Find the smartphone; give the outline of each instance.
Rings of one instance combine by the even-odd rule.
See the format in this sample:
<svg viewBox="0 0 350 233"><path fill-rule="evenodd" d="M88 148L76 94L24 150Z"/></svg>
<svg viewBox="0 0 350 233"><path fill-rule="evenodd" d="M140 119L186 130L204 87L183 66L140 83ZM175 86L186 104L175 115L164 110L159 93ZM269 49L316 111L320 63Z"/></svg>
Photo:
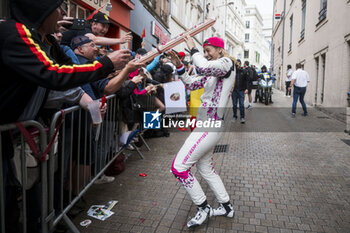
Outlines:
<svg viewBox="0 0 350 233"><path fill-rule="evenodd" d="M81 30L85 29L86 25L86 20L84 19L80 19L76 18L73 20L73 24L67 27L68 29L73 30Z"/></svg>

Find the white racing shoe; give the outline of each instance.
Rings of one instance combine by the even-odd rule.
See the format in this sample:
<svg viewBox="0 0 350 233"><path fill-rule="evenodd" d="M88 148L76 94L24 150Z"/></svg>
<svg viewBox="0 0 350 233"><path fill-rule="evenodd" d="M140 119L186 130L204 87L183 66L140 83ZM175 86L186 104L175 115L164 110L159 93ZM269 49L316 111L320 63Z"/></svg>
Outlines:
<svg viewBox="0 0 350 233"><path fill-rule="evenodd" d="M187 227L190 228L198 226L205 222L211 215L212 217L212 213L213 209L209 206L211 205L207 205L203 208L204 207L197 207L198 211L194 218L193 218L187 223Z"/></svg>
<svg viewBox="0 0 350 233"><path fill-rule="evenodd" d="M225 209L225 207L221 202L219 206L219 207L215 209L212 209L212 211L213 211L211 216L225 216L231 218L234 216L235 212L231 203L229 203L226 207Z"/></svg>

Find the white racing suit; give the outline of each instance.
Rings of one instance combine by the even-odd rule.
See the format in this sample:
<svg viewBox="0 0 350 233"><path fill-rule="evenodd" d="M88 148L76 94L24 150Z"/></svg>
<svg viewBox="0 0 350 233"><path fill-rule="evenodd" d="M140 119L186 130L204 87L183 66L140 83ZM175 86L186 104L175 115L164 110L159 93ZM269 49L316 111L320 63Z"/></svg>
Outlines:
<svg viewBox="0 0 350 233"><path fill-rule="evenodd" d="M222 133L221 130L208 130L197 127L189 136L175 158L172 165L172 171L175 176L182 184L189 194L193 202L197 205L199 205L206 201L206 197L198 181L191 172L190 168L196 164L198 171L207 182L214 193L219 203L225 203L229 201L229 196L220 177L214 168L212 153L208 153L219 140ZM232 60L226 57L211 61L206 60L199 52L195 52L192 57L195 66L201 75L189 76L185 71L183 66L177 70L180 78L188 89L195 90L204 87L204 92L201 98L201 104L198 110L197 121L213 120L221 122L223 127L223 119L225 108L229 99L230 91L234 85L235 75L235 71L230 71L233 65ZM230 76L226 78L220 78L226 75Z"/></svg>

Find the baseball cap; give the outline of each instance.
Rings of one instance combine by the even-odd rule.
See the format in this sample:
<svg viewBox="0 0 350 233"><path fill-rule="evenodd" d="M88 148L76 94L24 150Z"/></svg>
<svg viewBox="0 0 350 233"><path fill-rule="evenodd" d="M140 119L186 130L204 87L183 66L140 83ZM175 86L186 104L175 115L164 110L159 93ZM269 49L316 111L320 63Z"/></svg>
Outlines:
<svg viewBox="0 0 350 233"><path fill-rule="evenodd" d="M74 37L71 41L71 42L70 46L73 51L78 47L87 43L91 42L92 41L89 37L82 35L81 35Z"/></svg>
<svg viewBox="0 0 350 233"><path fill-rule="evenodd" d="M204 47L209 45L217 47L224 48L224 42L221 38L217 37L211 37L209 38L208 38L205 42L203 46Z"/></svg>
<svg viewBox="0 0 350 233"><path fill-rule="evenodd" d="M92 21L95 22L106 24L109 24L110 22L107 15L101 12L96 13L92 18Z"/></svg>

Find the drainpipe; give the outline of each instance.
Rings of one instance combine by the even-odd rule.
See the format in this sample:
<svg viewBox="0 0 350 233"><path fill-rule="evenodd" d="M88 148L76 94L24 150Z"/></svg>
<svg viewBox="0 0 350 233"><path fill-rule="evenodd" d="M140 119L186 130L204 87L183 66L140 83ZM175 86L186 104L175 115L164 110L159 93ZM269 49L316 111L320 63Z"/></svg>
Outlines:
<svg viewBox="0 0 350 233"><path fill-rule="evenodd" d="M282 75L281 75L283 78L284 71L283 73L284 67L284 41L285 31L285 27L286 11L285 13L286 9L286 0L284 0L284 5L283 16L283 20L282 37L282 46L281 63L281 67L282 65L281 72ZM279 88L281 91L282 87L282 78L280 78L280 86Z"/></svg>
<svg viewBox="0 0 350 233"><path fill-rule="evenodd" d="M270 66L271 64L270 70L273 71L274 71L274 55L273 42L274 26L274 20L275 4L275 0L273 3L272 23L272 30L270 50L271 50L270 53L271 55L270 60Z"/></svg>

